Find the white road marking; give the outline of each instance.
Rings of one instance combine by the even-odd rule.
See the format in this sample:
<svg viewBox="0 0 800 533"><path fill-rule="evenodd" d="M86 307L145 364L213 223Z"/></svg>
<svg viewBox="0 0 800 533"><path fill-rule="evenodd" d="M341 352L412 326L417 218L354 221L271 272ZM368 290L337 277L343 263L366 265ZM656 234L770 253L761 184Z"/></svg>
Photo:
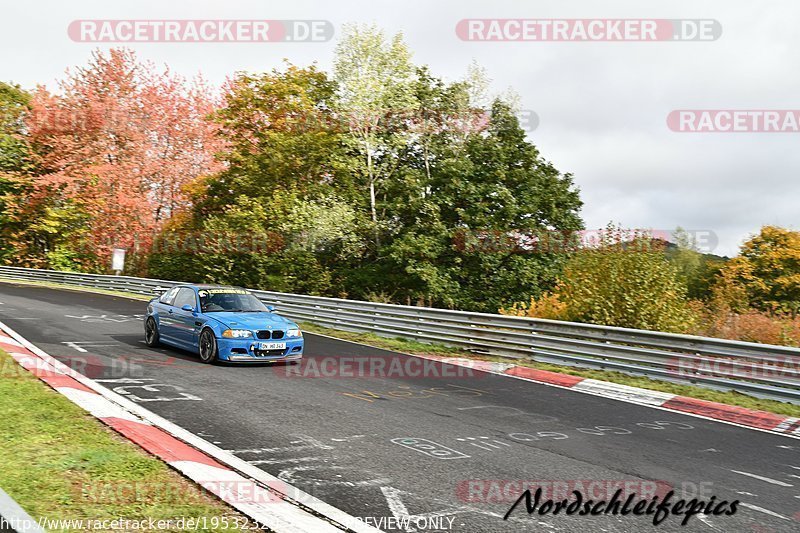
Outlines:
<svg viewBox="0 0 800 533"><path fill-rule="evenodd" d="M482 441L469 443L474 446L485 450L492 451L501 447L497 445L498 444L505 446L510 447L511 445L502 441L494 440L491 443L484 440ZM479 437L483 439L487 437ZM493 443L498 443L494 445Z"/></svg>
<svg viewBox="0 0 800 533"><path fill-rule="evenodd" d="M76 342L64 342L62 343L80 352L86 353L88 351L83 348L79 346Z"/></svg>
<svg viewBox="0 0 800 533"><path fill-rule="evenodd" d="M80 352L88 352L84 347L90 348L109 347L118 346L118 343L110 343L107 341L71 341L62 343Z"/></svg>
<svg viewBox="0 0 800 533"><path fill-rule="evenodd" d="M256 460L248 461L249 463L254 465L271 464L291 463L293 464L305 462L322 461L325 459L319 457L302 457L298 458L271 459L261 460Z"/></svg>
<svg viewBox="0 0 800 533"><path fill-rule="evenodd" d="M793 485L781 481L751 473L741 471L731 470L731 472L750 477L769 483L780 486L789 487L793 487Z"/></svg>
<svg viewBox="0 0 800 533"><path fill-rule="evenodd" d="M303 476L299 478L295 475L302 472L317 471L324 469L344 471L344 467L338 466L311 466L298 466L283 470L278 474L278 478L286 483L293 484L301 482L308 483L319 486L324 485L338 485L352 487L358 487L380 485L385 485L391 481L386 478L378 478L353 482L333 479L323 479ZM337 478L342 476L337 474Z"/></svg>
<svg viewBox="0 0 800 533"><path fill-rule="evenodd" d="M184 392L182 388L174 385L158 383L143 385L130 385L115 387L111 390L122 395L135 402L177 401L182 400L203 401L200 397ZM173 389L176 396L163 396L152 398L147 398L136 395L127 389L141 389L150 392L165 392L163 388Z"/></svg>
<svg viewBox="0 0 800 533"><path fill-rule="evenodd" d="M332 438L329 440L336 442L345 442L356 439L363 438L366 436L364 435L355 435L351 436L342 438Z"/></svg>
<svg viewBox="0 0 800 533"><path fill-rule="evenodd" d="M750 496L757 497L758 497L758 495L745 491L737 491L737 494Z"/></svg>
<svg viewBox="0 0 800 533"><path fill-rule="evenodd" d="M315 449L331 450L335 447L325 444L310 436L304 435L300 435L298 440L292 441L289 444L299 444L295 446L287 446L267 448L258 448L231 450L224 450L237 455L244 454L255 454L296 451L310 448Z"/></svg>
<svg viewBox="0 0 800 533"><path fill-rule="evenodd" d="M743 507L748 508L755 511L761 512L768 515L789 521L790 518L774 512L767 509L743 502L739 504Z"/></svg>
<svg viewBox="0 0 800 533"><path fill-rule="evenodd" d="M709 518L701 514L697 515L698 519L709 527L714 531L724 533L724 530L721 529L717 527L713 524Z"/></svg>
<svg viewBox="0 0 800 533"><path fill-rule="evenodd" d="M390 440L390 442L435 458L444 460L469 458L470 456L458 451L427 439L421 438L405 437L407 438L395 438Z"/></svg>

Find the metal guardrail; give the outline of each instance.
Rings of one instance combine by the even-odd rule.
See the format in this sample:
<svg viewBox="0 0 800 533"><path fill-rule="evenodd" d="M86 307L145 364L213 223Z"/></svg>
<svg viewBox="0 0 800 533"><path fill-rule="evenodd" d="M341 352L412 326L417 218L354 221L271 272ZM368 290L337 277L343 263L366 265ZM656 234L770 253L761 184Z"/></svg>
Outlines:
<svg viewBox="0 0 800 533"><path fill-rule="evenodd" d="M617 371L680 383L693 384L720 390L729 390L800 404L800 348L769 345L713 338L540 319L409 306L254 290L261 301L277 306L280 313L290 318L344 331L365 332L457 347L476 353L533 360L577 367ZM153 288L175 285L176 281L9 267L0 267L0 278L48 282L153 296Z"/></svg>

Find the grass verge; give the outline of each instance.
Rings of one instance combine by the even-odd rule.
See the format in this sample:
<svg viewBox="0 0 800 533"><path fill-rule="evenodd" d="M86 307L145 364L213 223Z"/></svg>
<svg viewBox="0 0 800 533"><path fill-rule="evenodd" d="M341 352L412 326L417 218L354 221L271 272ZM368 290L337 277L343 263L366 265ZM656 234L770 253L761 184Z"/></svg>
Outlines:
<svg viewBox="0 0 800 533"><path fill-rule="evenodd" d="M36 521L44 517L54 520L113 520L121 518L135 520L205 519L207 526L199 531L238 531L236 524L245 524L245 517L122 437L19 366L7 353L0 351L0 446L2 457L0 472L0 487L19 503ZM49 531L82 531L86 529L67 525L50 524ZM229 522L229 527L211 527L221 523L223 517ZM183 531L178 522L173 522L173 531Z"/></svg>
<svg viewBox="0 0 800 533"><path fill-rule="evenodd" d="M360 333L341 331L305 322L300 325L305 331L319 333L342 339L366 344L380 348L412 354L457 357L496 362L513 362L517 365L637 387L752 409L765 411L788 416L800 417L800 405L773 400L757 398L734 391L727 392L659 380L612 371L586 369L518 359L511 359L494 356L486 356L442 345L422 343L417 341L379 336L371 333Z"/></svg>

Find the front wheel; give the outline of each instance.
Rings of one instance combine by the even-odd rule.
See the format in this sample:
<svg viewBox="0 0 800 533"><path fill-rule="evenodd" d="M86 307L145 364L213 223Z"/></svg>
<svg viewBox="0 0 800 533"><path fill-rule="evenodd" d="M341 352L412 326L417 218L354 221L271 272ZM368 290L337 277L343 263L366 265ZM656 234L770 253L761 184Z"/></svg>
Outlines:
<svg viewBox="0 0 800 533"><path fill-rule="evenodd" d="M153 317L148 317L145 323L145 339L147 346L152 347L157 347L159 344L160 335L159 334L157 325Z"/></svg>
<svg viewBox="0 0 800 533"><path fill-rule="evenodd" d="M204 363L210 364L216 361L218 353L216 340L212 331L208 329L204 329L201 333L199 340L199 348L201 361Z"/></svg>

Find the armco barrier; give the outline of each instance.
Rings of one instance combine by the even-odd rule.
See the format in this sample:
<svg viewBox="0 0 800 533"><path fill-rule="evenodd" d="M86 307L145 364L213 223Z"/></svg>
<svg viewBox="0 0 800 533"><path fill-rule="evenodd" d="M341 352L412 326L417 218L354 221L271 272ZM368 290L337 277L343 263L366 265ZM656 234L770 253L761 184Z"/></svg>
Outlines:
<svg viewBox="0 0 800 533"><path fill-rule="evenodd" d="M539 319L370 302L255 290L255 294L264 302L274 305L287 317L345 331L365 332L450 345L478 353L597 369L613 370L676 382L694 384L722 390L734 390L758 396L800 403L800 349L796 348L686 335ZM152 295L155 288L175 285L175 281L10 267L0 267L0 278L57 283L90 288Z"/></svg>

